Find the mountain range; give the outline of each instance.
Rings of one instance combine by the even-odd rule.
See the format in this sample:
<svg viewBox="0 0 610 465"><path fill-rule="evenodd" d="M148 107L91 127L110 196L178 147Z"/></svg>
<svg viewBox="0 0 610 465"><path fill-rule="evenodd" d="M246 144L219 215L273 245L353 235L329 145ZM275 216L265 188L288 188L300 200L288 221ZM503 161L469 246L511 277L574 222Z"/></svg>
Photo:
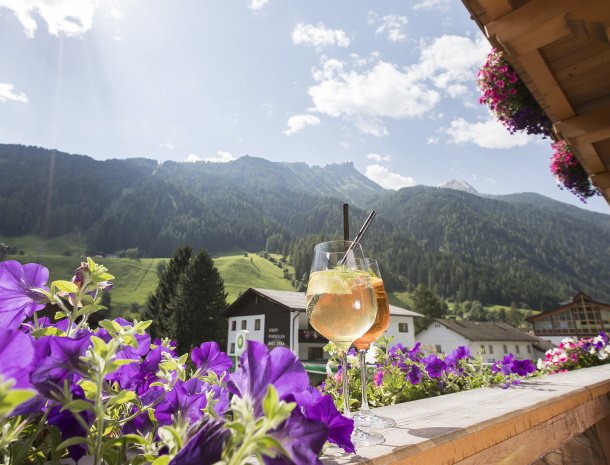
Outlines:
<svg viewBox="0 0 610 465"><path fill-rule="evenodd" d="M229 163L195 163L163 162L142 158L100 161L85 156L20 145L0 145L0 236L34 235L51 236L78 231L86 237L90 250L108 252L137 247L148 256L167 257L183 242L213 253L238 249L249 251L268 250L290 255L299 278L308 272L312 244L316 241L342 237L342 202L350 203L351 230L355 232L369 209L375 209L379 214L363 245L383 263L385 281L394 289L408 289L423 282L442 295L456 300L473 299L502 304L519 303L536 308L552 306L581 290L601 300L610 301L610 215L591 212L531 193L496 196L480 194L464 181L452 181L443 187L414 186L393 191L382 188L356 170L352 163L311 166L304 163L279 163L247 155Z"/></svg>

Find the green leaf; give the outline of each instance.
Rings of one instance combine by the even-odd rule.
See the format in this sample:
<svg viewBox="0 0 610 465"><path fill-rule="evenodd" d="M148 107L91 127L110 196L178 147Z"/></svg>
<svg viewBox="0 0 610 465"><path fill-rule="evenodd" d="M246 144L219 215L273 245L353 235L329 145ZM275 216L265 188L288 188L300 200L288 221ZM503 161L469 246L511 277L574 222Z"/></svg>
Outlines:
<svg viewBox="0 0 610 465"><path fill-rule="evenodd" d="M57 311L55 314L54 319L57 321L65 318L69 316L64 312L62 311Z"/></svg>
<svg viewBox="0 0 610 465"><path fill-rule="evenodd" d="M0 417L8 415L14 408L32 398L36 393L35 391L26 389L12 389L0 399Z"/></svg>
<svg viewBox="0 0 610 465"><path fill-rule="evenodd" d="M80 399L76 399L69 402L63 406L61 410L68 410L73 413L78 413L84 411L95 411L93 404L84 400Z"/></svg>
<svg viewBox="0 0 610 465"><path fill-rule="evenodd" d="M97 266L97 264L89 257L87 257L87 262L89 270L89 272L93 273L95 270Z"/></svg>
<svg viewBox="0 0 610 465"><path fill-rule="evenodd" d="M88 440L87 438L78 436L75 436L64 441L57 446L56 449L63 449L72 446L80 444L87 444Z"/></svg>
<svg viewBox="0 0 610 465"><path fill-rule="evenodd" d="M94 351L97 355L102 355L106 352L107 348L107 344L100 338L96 336L91 336L91 341L93 345Z"/></svg>
<svg viewBox="0 0 610 465"><path fill-rule="evenodd" d="M168 464L170 460L170 456L168 455L163 455L154 460L151 465L166 465Z"/></svg>
<svg viewBox="0 0 610 465"><path fill-rule="evenodd" d="M75 312L74 317L75 318L79 317L80 316L93 313L103 309L105 309L105 307L100 305L90 304L86 305Z"/></svg>
<svg viewBox="0 0 610 465"><path fill-rule="evenodd" d="M79 289L77 285L74 282L62 280L52 281L52 285L61 291L68 293L77 293Z"/></svg>
<svg viewBox="0 0 610 465"><path fill-rule="evenodd" d="M130 401L136 398L136 396L135 392L131 391L120 391L118 394L110 399L107 405L109 406L116 405L120 405Z"/></svg>
<svg viewBox="0 0 610 465"><path fill-rule="evenodd" d="M115 276L112 275L108 273L103 273L99 275L99 278L103 281L109 281L115 279Z"/></svg>
<svg viewBox="0 0 610 465"><path fill-rule="evenodd" d="M43 336L49 336L62 335L65 333L64 332L55 327L46 327L44 328L40 328L36 330L35 330L30 334L35 338L39 338Z"/></svg>
<svg viewBox="0 0 610 465"><path fill-rule="evenodd" d="M89 380L85 380L80 383L80 385L88 399L92 399L95 398L95 395L97 391L97 387L95 383Z"/></svg>
<svg viewBox="0 0 610 465"><path fill-rule="evenodd" d="M263 412L267 418L272 419L278 407L279 397L276 390L271 383L268 387L265 397L263 401Z"/></svg>
<svg viewBox="0 0 610 465"><path fill-rule="evenodd" d="M133 363L137 362L137 360L131 359L116 359L111 362L106 366L105 373L111 373L115 371L122 366Z"/></svg>

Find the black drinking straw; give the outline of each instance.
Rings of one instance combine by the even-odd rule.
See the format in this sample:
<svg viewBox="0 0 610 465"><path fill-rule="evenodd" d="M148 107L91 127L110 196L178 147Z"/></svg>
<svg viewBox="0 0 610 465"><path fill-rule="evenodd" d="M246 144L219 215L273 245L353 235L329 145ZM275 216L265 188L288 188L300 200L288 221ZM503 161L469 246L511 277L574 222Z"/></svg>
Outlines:
<svg viewBox="0 0 610 465"><path fill-rule="evenodd" d="M369 215L363 224L353 241L350 245L342 259L340 260L339 265L344 265L350 251L352 251L355 245L359 243L362 239L376 215L376 211L372 210Z"/></svg>
<svg viewBox="0 0 610 465"><path fill-rule="evenodd" d="M349 206L347 203L343 204L343 229L344 241L349 241Z"/></svg>

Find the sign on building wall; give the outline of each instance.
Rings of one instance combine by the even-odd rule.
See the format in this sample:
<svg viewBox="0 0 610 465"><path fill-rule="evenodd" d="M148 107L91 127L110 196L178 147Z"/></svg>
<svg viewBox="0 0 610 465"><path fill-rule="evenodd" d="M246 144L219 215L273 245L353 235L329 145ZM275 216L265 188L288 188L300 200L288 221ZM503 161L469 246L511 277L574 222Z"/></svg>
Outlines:
<svg viewBox="0 0 610 465"><path fill-rule="evenodd" d="M287 341L287 334L281 332L279 328L273 327L269 327L267 337L267 345L271 347L278 346L285 346L289 345L289 341Z"/></svg>
<svg viewBox="0 0 610 465"><path fill-rule="evenodd" d="M249 330L240 330L237 334L236 338L235 351L235 355L238 357L245 351L247 343Z"/></svg>

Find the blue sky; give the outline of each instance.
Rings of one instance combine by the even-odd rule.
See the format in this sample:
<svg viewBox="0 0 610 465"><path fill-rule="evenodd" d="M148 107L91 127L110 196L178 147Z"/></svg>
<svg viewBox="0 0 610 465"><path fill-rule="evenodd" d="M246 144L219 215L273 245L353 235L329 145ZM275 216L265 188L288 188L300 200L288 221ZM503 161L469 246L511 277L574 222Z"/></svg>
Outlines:
<svg viewBox="0 0 610 465"><path fill-rule="evenodd" d="M358 169L387 188L397 188L415 184L438 185L455 178L465 180L482 192L494 194L533 191L575 205L584 206L572 194L559 190L549 170L550 142L506 132L479 103L474 77L490 48L460 1L449 0L163 0L0 0L0 47L4 54L0 66L0 142L36 145L105 159L143 156L156 159L226 161L247 154L278 161L302 161L313 164L353 161ZM583 207L608 214L607 202L597 197Z"/></svg>

